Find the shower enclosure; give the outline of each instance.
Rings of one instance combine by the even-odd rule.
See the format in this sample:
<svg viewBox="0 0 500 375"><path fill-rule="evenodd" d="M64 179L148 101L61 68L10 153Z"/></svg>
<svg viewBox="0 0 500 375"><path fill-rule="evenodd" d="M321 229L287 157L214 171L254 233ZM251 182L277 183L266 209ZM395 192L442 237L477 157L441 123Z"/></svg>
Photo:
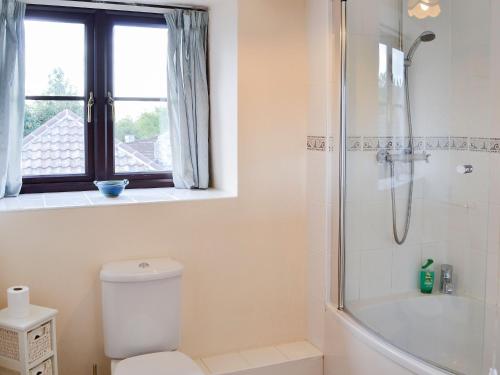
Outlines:
<svg viewBox="0 0 500 375"><path fill-rule="evenodd" d="M342 92L341 234L339 307L367 328L391 344L447 373L472 375L497 373L500 368L500 338L498 330L498 265L500 242L500 23L500 2L491 0L342 0L342 59L343 63ZM421 266L428 258L434 261L435 280L432 294L421 294L419 277Z"/></svg>

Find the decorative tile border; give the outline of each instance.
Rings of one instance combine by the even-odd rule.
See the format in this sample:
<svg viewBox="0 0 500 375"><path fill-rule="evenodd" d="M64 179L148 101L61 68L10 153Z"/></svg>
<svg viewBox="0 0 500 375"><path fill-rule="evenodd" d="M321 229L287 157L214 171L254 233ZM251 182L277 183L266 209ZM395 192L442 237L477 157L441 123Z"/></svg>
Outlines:
<svg viewBox="0 0 500 375"><path fill-rule="evenodd" d="M496 153L500 153L500 138L456 137L414 137L413 142L415 151L446 151L450 150L457 151L470 151ZM382 149L393 150L400 150L409 148L410 143L409 137L367 137L356 136L352 137L348 137L347 142L348 151L377 151Z"/></svg>
<svg viewBox="0 0 500 375"><path fill-rule="evenodd" d="M348 137L347 143L347 147L348 151L357 151L362 150L363 146L362 139L362 137Z"/></svg>
<svg viewBox="0 0 500 375"><path fill-rule="evenodd" d="M469 146L469 138L465 137L450 137L450 149L453 150L468 150Z"/></svg>
<svg viewBox="0 0 500 375"><path fill-rule="evenodd" d="M490 145L489 152L496 153L500 153L500 139L498 138L490 138Z"/></svg>
<svg viewBox="0 0 500 375"><path fill-rule="evenodd" d="M449 137L427 137L425 143L425 150L449 150L450 148L450 141Z"/></svg>
<svg viewBox="0 0 500 375"><path fill-rule="evenodd" d="M469 145L469 149L470 151L483 152L489 152L490 148L490 139L488 138L470 138Z"/></svg>
<svg viewBox="0 0 500 375"><path fill-rule="evenodd" d="M308 136L307 139L307 150L312 151L333 151L334 147L333 146L333 137L317 136Z"/></svg>
<svg viewBox="0 0 500 375"><path fill-rule="evenodd" d="M450 150L457 151L472 151L477 152L500 153L500 138L468 137L452 137L414 137L413 142L415 151L446 151ZM401 150L408 149L410 145L410 141L409 137L371 137L353 136L347 138L347 151L377 151L382 149L393 150ZM334 151L334 141L333 137L319 136L307 136L307 150L312 151Z"/></svg>
<svg viewBox="0 0 500 375"><path fill-rule="evenodd" d="M417 151L424 151L426 146L426 141L425 137L414 137L413 143L414 145L414 150Z"/></svg>

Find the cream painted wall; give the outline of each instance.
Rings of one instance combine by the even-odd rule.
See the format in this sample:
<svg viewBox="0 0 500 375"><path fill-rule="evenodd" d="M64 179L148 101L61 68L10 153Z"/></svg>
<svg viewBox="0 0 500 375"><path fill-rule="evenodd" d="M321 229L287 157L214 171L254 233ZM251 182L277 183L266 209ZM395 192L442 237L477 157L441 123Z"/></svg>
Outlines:
<svg viewBox="0 0 500 375"><path fill-rule="evenodd" d="M0 290L17 283L30 285L32 292L32 303L58 308L58 333L61 375L89 375L94 362L99 363L100 373L108 374L108 361L104 359L101 331L99 268L104 262L129 258L171 256L186 265L183 288L183 322L182 349L193 357L305 338L306 332L305 276L306 262L305 153L307 73L304 0L239 0L238 125L238 198L214 201L170 203L147 205L6 213L0 214ZM0 305L5 305L5 294L0 292Z"/></svg>

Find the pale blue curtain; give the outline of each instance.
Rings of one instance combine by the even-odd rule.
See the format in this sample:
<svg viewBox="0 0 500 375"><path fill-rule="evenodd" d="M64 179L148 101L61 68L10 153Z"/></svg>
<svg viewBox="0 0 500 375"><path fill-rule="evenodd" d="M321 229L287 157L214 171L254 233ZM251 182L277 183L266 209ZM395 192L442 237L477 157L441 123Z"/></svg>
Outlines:
<svg viewBox="0 0 500 375"><path fill-rule="evenodd" d="M24 26L25 4L12 0L0 0L0 198L7 196L15 196L19 194L22 183L21 157L24 121L24 103L25 99L24 78L25 73Z"/></svg>
<svg viewBox="0 0 500 375"><path fill-rule="evenodd" d="M209 100L207 71L208 13L203 11L183 10L176 10L165 15L169 34L168 49L168 103L169 121L172 149L174 183L176 188L189 189L206 189L209 185Z"/></svg>

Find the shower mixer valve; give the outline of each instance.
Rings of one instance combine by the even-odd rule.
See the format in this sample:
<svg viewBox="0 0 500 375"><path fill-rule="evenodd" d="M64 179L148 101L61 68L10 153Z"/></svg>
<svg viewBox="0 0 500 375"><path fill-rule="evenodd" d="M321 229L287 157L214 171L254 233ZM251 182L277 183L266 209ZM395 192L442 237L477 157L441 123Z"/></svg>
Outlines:
<svg viewBox="0 0 500 375"><path fill-rule="evenodd" d="M377 154L377 161L382 164L386 163L403 162L408 163L412 161L424 161L428 164L430 161L431 154L424 152L416 154L411 152L407 150L392 152L388 150L379 150Z"/></svg>
<svg viewBox="0 0 500 375"><path fill-rule="evenodd" d="M441 265L440 286L440 292L444 294L453 294L454 292L453 275L453 265L443 264Z"/></svg>

